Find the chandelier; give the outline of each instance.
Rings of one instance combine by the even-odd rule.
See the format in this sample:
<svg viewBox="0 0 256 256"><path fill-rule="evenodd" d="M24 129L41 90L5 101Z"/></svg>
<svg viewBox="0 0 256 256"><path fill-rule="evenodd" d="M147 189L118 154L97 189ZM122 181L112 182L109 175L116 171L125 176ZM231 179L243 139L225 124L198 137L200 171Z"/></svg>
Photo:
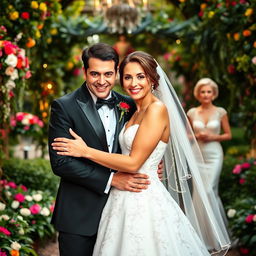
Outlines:
<svg viewBox="0 0 256 256"><path fill-rule="evenodd" d="M94 6L95 14L103 13L104 17L104 21L110 33L117 33L122 34L126 32L131 34L140 24L143 13L148 10L148 0L94 0Z"/></svg>

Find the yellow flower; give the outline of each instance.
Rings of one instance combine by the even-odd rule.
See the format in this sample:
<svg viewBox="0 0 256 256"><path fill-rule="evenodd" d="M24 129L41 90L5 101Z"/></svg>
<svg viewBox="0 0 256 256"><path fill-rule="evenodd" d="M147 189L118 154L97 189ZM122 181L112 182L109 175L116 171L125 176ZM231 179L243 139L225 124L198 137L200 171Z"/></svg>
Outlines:
<svg viewBox="0 0 256 256"><path fill-rule="evenodd" d="M230 38L230 33L227 33L226 35L229 40Z"/></svg>
<svg viewBox="0 0 256 256"><path fill-rule="evenodd" d="M70 60L66 65L66 69L69 70L71 70L74 66L74 65Z"/></svg>
<svg viewBox="0 0 256 256"><path fill-rule="evenodd" d="M8 8L11 9L14 7L11 5L9 5Z"/></svg>
<svg viewBox="0 0 256 256"><path fill-rule="evenodd" d="M240 38L240 34L238 33L234 33L233 37L235 41L238 41Z"/></svg>
<svg viewBox="0 0 256 256"><path fill-rule="evenodd" d="M39 30L36 30L35 36L37 37L35 38L40 38L41 36L41 34Z"/></svg>
<svg viewBox="0 0 256 256"><path fill-rule="evenodd" d="M31 4L31 8L36 9L38 9L39 6L37 1L32 1Z"/></svg>
<svg viewBox="0 0 256 256"><path fill-rule="evenodd" d="M47 5L44 3L40 3L39 9L42 11L46 12L47 10Z"/></svg>
<svg viewBox="0 0 256 256"><path fill-rule="evenodd" d="M48 37L46 41L49 45L52 41L52 38L50 37L49 38Z"/></svg>
<svg viewBox="0 0 256 256"><path fill-rule="evenodd" d="M251 16L253 13L253 9L252 8L248 8L245 12L245 14L243 15L247 16Z"/></svg>
<svg viewBox="0 0 256 256"><path fill-rule="evenodd" d="M3 42L4 41L0 40L0 47L3 47Z"/></svg>
<svg viewBox="0 0 256 256"><path fill-rule="evenodd" d="M56 35L58 32L59 31L55 28L52 28L50 31L51 36L52 35Z"/></svg>
<svg viewBox="0 0 256 256"><path fill-rule="evenodd" d="M202 10L206 8L207 6L207 4L206 3L202 3L200 6L201 11Z"/></svg>
<svg viewBox="0 0 256 256"><path fill-rule="evenodd" d="M208 14L208 18L212 18L215 14L215 12L214 11L210 11Z"/></svg>
<svg viewBox="0 0 256 256"><path fill-rule="evenodd" d="M16 11L15 11L11 13L10 14L9 16L11 20L15 20L19 18L19 13Z"/></svg>

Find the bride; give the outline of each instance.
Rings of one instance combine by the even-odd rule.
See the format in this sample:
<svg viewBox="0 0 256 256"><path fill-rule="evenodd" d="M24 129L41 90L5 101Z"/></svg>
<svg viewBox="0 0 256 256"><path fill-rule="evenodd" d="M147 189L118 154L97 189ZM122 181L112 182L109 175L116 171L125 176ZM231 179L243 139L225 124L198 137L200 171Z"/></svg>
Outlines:
<svg viewBox="0 0 256 256"><path fill-rule="evenodd" d="M149 174L151 184L147 189L139 193L133 193L112 188L109 197L102 214L93 255L112 256L168 256L204 256L212 254L219 255L224 255L229 248L229 240L222 223L217 223L209 204L207 196L204 190L197 166L200 156L192 133L188 134L190 129L179 104L178 100L165 75L152 56L144 52L137 51L130 54L123 60L120 66L120 82L124 90L132 97L136 104L137 110L129 121L125 125L120 133L119 138L122 154L111 154L88 147L82 139L70 129L70 133L75 139L56 138L52 144L54 150L57 150L59 155L84 157L112 169L130 173L141 172ZM156 174L159 161L165 156L166 180L167 190ZM154 96L154 91L158 93L158 97Z"/></svg>

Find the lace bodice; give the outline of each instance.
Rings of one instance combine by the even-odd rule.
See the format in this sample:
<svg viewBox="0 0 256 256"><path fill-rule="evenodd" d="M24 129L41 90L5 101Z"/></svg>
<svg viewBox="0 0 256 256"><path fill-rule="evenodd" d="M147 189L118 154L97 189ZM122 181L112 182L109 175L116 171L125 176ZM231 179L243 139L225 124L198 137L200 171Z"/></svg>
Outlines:
<svg viewBox="0 0 256 256"><path fill-rule="evenodd" d="M157 146L140 169L139 172L141 172L147 174L152 178L156 178L159 179L156 172L158 168L158 165L162 158L164 154L167 144L160 140ZM130 153L133 141L135 137L137 131L139 127L139 124L135 124L125 129L125 125L119 135L119 142L122 150L122 154L127 155Z"/></svg>
<svg viewBox="0 0 256 256"><path fill-rule="evenodd" d="M208 122L205 124L200 115L197 108L193 108L189 110L187 114L190 118L192 121L192 125L195 132L195 133L206 130L214 134L220 134L221 130L221 120L223 116L227 113L226 110L220 107L217 107L213 114L209 117Z"/></svg>

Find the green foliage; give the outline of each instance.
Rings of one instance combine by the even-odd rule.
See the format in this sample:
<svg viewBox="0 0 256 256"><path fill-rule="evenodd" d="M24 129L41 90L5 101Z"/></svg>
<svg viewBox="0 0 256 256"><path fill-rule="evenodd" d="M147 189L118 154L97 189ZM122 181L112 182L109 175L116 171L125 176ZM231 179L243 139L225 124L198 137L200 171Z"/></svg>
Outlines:
<svg viewBox="0 0 256 256"><path fill-rule="evenodd" d="M17 184L22 184L32 189L37 190L50 191L52 195L56 194L59 178L52 173L51 168L49 161L41 158L35 159L26 159L28 160L12 158L13 159L5 160L4 159L2 169L3 167L4 174L3 178L10 180L14 180Z"/></svg>

